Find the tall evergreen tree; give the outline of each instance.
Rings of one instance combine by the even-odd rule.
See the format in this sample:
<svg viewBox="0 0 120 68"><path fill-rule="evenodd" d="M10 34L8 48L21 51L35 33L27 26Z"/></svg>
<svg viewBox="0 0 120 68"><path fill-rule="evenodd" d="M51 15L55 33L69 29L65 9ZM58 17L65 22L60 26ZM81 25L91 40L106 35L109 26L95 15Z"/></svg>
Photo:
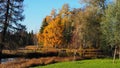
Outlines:
<svg viewBox="0 0 120 68"><path fill-rule="evenodd" d="M25 0L0 0L0 25L2 29L1 28L2 34L1 38L0 53L1 53L3 45L4 47L6 36L6 32L10 30L14 31L23 29L24 28L26 27L17 22L25 20L24 19L24 15L22 14L23 12L23 1ZM0 58L1 60L1 56Z"/></svg>
<svg viewBox="0 0 120 68"><path fill-rule="evenodd" d="M40 33L42 34L46 26L48 26L49 22L52 20L52 16L46 16L43 20L42 25L39 32ZM51 13L53 11L52 9ZM55 16L54 14L53 17ZM55 11L54 12L55 14Z"/></svg>

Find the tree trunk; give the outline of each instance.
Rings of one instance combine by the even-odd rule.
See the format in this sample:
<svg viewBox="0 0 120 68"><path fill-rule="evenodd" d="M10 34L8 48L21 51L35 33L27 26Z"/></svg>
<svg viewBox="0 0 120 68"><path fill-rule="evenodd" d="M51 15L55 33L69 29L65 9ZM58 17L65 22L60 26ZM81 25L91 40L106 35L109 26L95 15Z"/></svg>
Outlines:
<svg viewBox="0 0 120 68"><path fill-rule="evenodd" d="M120 45L119 48L119 52L118 50L119 56L119 61L120 59Z"/></svg>
<svg viewBox="0 0 120 68"><path fill-rule="evenodd" d="M115 63L116 53L117 49L116 51L117 47L115 46L114 54L113 59L113 63Z"/></svg>
<svg viewBox="0 0 120 68"><path fill-rule="evenodd" d="M76 59L76 54L77 50L74 50L74 62Z"/></svg>
<svg viewBox="0 0 120 68"><path fill-rule="evenodd" d="M0 63L1 65L2 54L2 50L0 50Z"/></svg>
<svg viewBox="0 0 120 68"><path fill-rule="evenodd" d="M5 20L3 25L3 29L1 38L0 49L0 62L1 64L2 54L3 47L5 44L5 39L7 28L9 23L8 20L9 11L10 7L9 8L10 3L10 0L8 0L7 3L6 11L5 16Z"/></svg>
<svg viewBox="0 0 120 68"><path fill-rule="evenodd" d="M0 43L0 63L1 65L2 53L3 45L4 44Z"/></svg>

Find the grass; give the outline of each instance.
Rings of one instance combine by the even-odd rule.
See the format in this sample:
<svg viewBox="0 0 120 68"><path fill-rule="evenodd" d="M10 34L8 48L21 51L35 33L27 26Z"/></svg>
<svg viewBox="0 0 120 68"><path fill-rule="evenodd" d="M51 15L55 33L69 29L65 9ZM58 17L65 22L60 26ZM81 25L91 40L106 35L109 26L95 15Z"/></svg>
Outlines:
<svg viewBox="0 0 120 68"><path fill-rule="evenodd" d="M48 65L44 66L38 66L34 68L120 68L120 60L117 59L114 64L112 61L112 59L93 59L91 60L85 60L77 61L65 62L53 64Z"/></svg>

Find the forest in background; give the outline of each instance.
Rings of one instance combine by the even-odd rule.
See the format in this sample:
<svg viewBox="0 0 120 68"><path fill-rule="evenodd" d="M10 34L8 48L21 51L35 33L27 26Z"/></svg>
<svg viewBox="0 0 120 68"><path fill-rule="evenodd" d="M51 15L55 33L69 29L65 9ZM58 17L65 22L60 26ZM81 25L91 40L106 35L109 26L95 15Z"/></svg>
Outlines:
<svg viewBox="0 0 120 68"><path fill-rule="evenodd" d="M64 4L60 10L58 11L55 9L52 10L50 14L43 19L42 25L39 31L40 32L36 34L38 41L38 43L40 47L51 48L66 48L79 49L94 48L101 49L105 52L112 55L114 50L119 49L120 43L120 1L118 0L112 0L114 1L108 0L80 0L80 3L84 4L85 6L81 8L72 8L72 10L69 6L69 4Z"/></svg>

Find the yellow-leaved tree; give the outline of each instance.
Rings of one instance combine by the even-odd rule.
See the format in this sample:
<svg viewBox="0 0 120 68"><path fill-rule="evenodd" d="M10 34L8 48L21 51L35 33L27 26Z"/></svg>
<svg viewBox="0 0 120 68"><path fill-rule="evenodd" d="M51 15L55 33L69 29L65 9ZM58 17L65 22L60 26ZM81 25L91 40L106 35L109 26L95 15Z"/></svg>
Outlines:
<svg viewBox="0 0 120 68"><path fill-rule="evenodd" d="M43 32L44 40L44 47L56 47L54 48L59 47L63 44L63 29L64 29L62 24L61 23L61 19L58 15L56 18L52 19L52 20L49 24L44 30Z"/></svg>
<svg viewBox="0 0 120 68"><path fill-rule="evenodd" d="M41 47L43 46L44 42L43 40L44 38L43 34L39 33L37 33L36 36L37 40L37 44Z"/></svg>

